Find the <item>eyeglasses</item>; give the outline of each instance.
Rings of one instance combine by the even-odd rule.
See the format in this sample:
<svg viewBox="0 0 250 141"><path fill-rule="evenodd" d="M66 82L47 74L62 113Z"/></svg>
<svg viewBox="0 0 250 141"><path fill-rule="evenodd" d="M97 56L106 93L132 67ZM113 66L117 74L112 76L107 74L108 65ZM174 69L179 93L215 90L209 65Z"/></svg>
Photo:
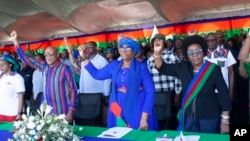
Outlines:
<svg viewBox="0 0 250 141"><path fill-rule="evenodd" d="M50 56L48 57L55 55L55 53L53 52L48 52L50 53L45 53L44 56L46 57Z"/></svg>
<svg viewBox="0 0 250 141"><path fill-rule="evenodd" d="M84 48L89 49L90 49L94 47L95 46L89 45L88 45Z"/></svg>
<svg viewBox="0 0 250 141"><path fill-rule="evenodd" d="M207 41L207 43L216 41L216 39L210 39L205 41Z"/></svg>
<svg viewBox="0 0 250 141"><path fill-rule="evenodd" d="M187 55L189 56L193 56L194 54L198 55L202 53L203 52L202 49L195 49L197 50L193 50L187 51Z"/></svg>
<svg viewBox="0 0 250 141"><path fill-rule="evenodd" d="M130 47L121 47L120 46L119 51L123 52L127 51L131 51L133 49Z"/></svg>

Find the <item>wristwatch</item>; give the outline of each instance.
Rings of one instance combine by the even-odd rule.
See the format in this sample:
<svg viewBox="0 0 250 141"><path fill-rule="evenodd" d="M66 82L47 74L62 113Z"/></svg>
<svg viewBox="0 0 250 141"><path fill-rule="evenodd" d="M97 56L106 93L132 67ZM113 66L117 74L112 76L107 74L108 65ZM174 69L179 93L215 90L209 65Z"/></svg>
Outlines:
<svg viewBox="0 0 250 141"><path fill-rule="evenodd" d="M87 60L86 59L86 57L84 57L80 56L80 60L83 61Z"/></svg>

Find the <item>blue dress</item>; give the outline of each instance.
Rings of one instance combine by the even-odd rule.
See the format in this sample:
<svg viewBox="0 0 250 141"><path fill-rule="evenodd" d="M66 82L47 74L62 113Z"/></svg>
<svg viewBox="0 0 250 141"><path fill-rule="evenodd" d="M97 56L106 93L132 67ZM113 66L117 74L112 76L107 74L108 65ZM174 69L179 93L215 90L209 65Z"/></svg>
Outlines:
<svg viewBox="0 0 250 141"><path fill-rule="evenodd" d="M112 91L110 95L108 113L108 119L107 123L108 127L113 127L117 126L117 117L111 110L111 103L116 102L120 106L121 110L121 117L126 124L131 128L138 129L140 125L140 121L142 112L149 113L148 122L148 130L158 130L157 121L153 109L155 93L155 90L153 82L152 77L145 63L141 63L135 60L134 58L133 62L138 65L139 71L135 71L134 66L136 66L132 63L129 68L121 68L122 61L114 61L98 71L90 62L86 67L86 68L95 79L103 79L112 78ZM135 89L129 89L135 85ZM137 75L137 72L142 73ZM139 83L137 87L137 83Z"/></svg>

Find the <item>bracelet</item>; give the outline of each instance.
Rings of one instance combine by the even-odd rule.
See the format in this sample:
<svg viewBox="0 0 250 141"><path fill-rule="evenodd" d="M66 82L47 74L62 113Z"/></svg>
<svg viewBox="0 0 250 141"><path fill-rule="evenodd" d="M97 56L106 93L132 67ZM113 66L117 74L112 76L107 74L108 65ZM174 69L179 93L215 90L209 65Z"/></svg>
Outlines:
<svg viewBox="0 0 250 141"><path fill-rule="evenodd" d="M222 123L229 124L229 121L227 120L221 120Z"/></svg>
<svg viewBox="0 0 250 141"><path fill-rule="evenodd" d="M153 54L153 56L157 58L161 57L161 55L157 55Z"/></svg>
<svg viewBox="0 0 250 141"><path fill-rule="evenodd" d="M229 120L230 118L231 117L227 115L223 115L222 113L221 118L224 119Z"/></svg>

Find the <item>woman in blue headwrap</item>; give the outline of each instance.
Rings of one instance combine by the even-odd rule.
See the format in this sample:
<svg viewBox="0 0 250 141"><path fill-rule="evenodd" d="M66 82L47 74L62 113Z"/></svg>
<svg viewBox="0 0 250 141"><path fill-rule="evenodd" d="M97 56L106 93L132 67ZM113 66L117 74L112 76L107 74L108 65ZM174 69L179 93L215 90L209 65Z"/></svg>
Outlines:
<svg viewBox="0 0 250 141"><path fill-rule="evenodd" d="M115 53L115 49L112 47L108 47L106 51L106 58L108 61L110 63L116 59Z"/></svg>
<svg viewBox="0 0 250 141"><path fill-rule="evenodd" d="M112 78L112 87L109 101L107 126L110 127L120 126L121 127L129 127L134 129L149 130L158 130L156 118L153 109L155 93L155 90L152 78L146 64L141 62L137 61L134 56L139 52L139 46L137 42L130 38L125 37L119 40L118 46L118 50L121 57L121 60L118 61L116 60L109 64L105 67L99 70L95 68L93 64L86 57L84 61L86 70L96 79L102 80L105 79Z"/></svg>

